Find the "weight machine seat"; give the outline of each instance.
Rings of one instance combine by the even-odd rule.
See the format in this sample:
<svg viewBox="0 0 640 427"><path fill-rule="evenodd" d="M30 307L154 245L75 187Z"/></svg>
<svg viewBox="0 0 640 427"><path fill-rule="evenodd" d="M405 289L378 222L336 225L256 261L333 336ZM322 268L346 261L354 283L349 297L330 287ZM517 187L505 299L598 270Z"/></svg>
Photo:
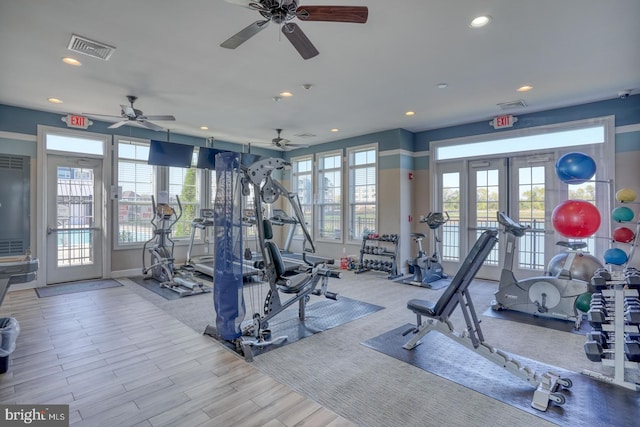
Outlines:
<svg viewBox="0 0 640 427"><path fill-rule="evenodd" d="M310 275L306 273L301 273L291 276L285 276L287 270L281 253L276 243L270 240L273 236L271 223L266 218L263 222L264 226L265 246L272 263L276 277L276 284L278 284L281 291L285 293L296 293L305 287L310 281Z"/></svg>
<svg viewBox="0 0 640 427"><path fill-rule="evenodd" d="M582 249L586 248L588 246L586 242L573 242L563 241L559 241L555 243L557 244L555 245L565 247L571 250L575 250Z"/></svg>
<svg viewBox="0 0 640 427"><path fill-rule="evenodd" d="M436 303L428 300L414 299L408 301L407 308L418 315L446 320L459 303L459 299L453 297L457 294L465 292L479 269L497 241L498 230L487 230L483 232L474 245L449 285Z"/></svg>

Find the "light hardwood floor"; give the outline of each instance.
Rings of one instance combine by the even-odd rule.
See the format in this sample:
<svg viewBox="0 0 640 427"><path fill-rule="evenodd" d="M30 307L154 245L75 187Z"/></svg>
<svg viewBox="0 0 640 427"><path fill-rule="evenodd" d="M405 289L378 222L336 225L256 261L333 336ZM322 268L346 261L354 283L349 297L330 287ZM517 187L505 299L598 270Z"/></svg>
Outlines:
<svg viewBox="0 0 640 427"><path fill-rule="evenodd" d="M213 340L196 332L146 300L123 287L112 288L43 298L38 298L33 290L15 291L8 294L0 310L0 317L17 317L21 328L15 352L11 355L8 372L0 376L0 402L24 404L70 404L70 425L77 426L314 426L350 426L354 424L266 375Z"/></svg>

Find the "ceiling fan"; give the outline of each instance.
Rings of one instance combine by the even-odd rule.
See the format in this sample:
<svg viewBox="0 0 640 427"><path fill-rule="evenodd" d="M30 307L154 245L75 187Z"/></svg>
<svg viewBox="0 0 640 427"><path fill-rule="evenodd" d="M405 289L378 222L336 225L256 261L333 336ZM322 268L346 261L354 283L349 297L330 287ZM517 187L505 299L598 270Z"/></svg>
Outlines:
<svg viewBox="0 0 640 427"><path fill-rule="evenodd" d="M368 8L364 6L298 6L298 0L226 0L227 2L246 7L259 12L264 19L254 22L222 43L221 47L231 49L236 48L268 26L271 21L282 26L281 31L305 60L317 56L319 52L296 23L289 22L295 18L305 21L322 21L356 23L366 23L368 16Z"/></svg>
<svg viewBox="0 0 640 427"><path fill-rule="evenodd" d="M308 146L309 145L299 144L294 144L290 143L290 141L281 137L281 135L282 129L276 129L277 133L277 137L272 139L272 144L279 149L286 151L287 149L292 148L307 148Z"/></svg>
<svg viewBox="0 0 640 427"><path fill-rule="evenodd" d="M86 113L82 113L91 116L120 117L124 119L107 127L110 129L115 129L127 124L137 123L143 126L156 131L164 131L164 128L156 124L149 121L150 120L167 121L176 121L175 117L171 115L145 115L141 110L134 108L134 103L137 99L137 97L132 95L128 95L127 98L130 104L131 105L120 105L121 109L121 116Z"/></svg>

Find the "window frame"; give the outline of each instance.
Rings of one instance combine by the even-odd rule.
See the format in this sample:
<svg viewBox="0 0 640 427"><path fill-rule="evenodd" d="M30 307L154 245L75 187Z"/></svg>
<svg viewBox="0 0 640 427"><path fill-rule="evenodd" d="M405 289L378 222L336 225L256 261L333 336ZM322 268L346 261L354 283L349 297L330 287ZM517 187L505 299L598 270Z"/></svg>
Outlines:
<svg viewBox="0 0 640 427"><path fill-rule="evenodd" d="M373 207L374 216L372 232L378 230L379 221L378 206L379 166L379 149L377 143L348 148L346 154L348 179L347 180L347 220L348 242L362 242L362 232L359 236L355 232L355 207L361 205ZM356 193L355 171L362 169L374 168L374 202L360 202L356 203L355 199ZM367 163L360 165L355 165L355 156L359 153L363 153L373 151L374 159L374 163ZM367 182L366 187L371 186Z"/></svg>
<svg viewBox="0 0 640 427"><path fill-rule="evenodd" d="M315 168L314 154L296 157L292 157L290 161L291 165L290 184L291 191L299 195L300 202L300 206L303 212L309 214L309 218L305 216L308 225L314 224L314 199L316 184L313 179ZM297 184L300 176L309 176L310 187L309 202L305 204L300 197L300 189ZM310 162L310 171L301 173L298 169L300 164L304 162ZM295 233L293 237L294 240L303 240L303 237L301 227L296 227ZM310 227L310 232L315 233L314 227ZM315 238L313 233L311 238Z"/></svg>
<svg viewBox="0 0 640 427"><path fill-rule="evenodd" d="M147 159L124 158L120 158L120 143L127 143L135 145L150 147L150 139L137 138L121 135L114 135L113 146L113 181L119 193L121 192L122 187L120 183L120 166L121 161L131 162L150 166L152 168L151 177L151 194L157 199L159 192L169 192L170 184L170 171L171 167L148 165ZM113 250L122 250L142 248L147 240L143 241L139 240L132 242L121 242L119 237L120 231L120 220L119 211L122 195L119 195L117 202L113 204ZM194 215L197 216L200 208L208 202L208 196L209 186L206 180L206 176L201 170L195 169L196 177L196 188L197 198L196 207ZM178 246L187 246L190 240L190 231L187 236L172 238ZM197 233L194 239L194 243L204 243L205 238L204 233ZM191 169L195 167L195 162L197 158L197 151L199 147L195 145ZM169 194L169 198L175 202L175 194ZM151 233L150 238L154 237Z"/></svg>
<svg viewBox="0 0 640 427"><path fill-rule="evenodd" d="M340 243L344 243L344 228L345 224L344 209L344 166L343 168L344 160L343 150L339 149L320 153L316 153L315 172L317 179L315 180L314 201L315 206L314 213L315 222L314 231L314 240L325 242ZM340 218L338 223L341 228L339 229L339 238L334 238L324 237L321 231L323 227L323 220L322 209L327 206L334 206L339 208L340 212ZM340 179L340 185L332 188L339 188L340 194L339 202L327 203L323 202L320 194L324 187L321 183L325 172L336 172ZM339 157L339 167L323 169L321 166L322 160L331 157ZM334 231L334 235L338 236Z"/></svg>

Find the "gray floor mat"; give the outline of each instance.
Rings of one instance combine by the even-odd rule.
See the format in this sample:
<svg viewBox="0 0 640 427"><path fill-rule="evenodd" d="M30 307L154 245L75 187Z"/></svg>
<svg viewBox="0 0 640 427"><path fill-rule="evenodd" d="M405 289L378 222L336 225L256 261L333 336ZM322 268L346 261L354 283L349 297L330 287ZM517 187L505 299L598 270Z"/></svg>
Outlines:
<svg viewBox="0 0 640 427"><path fill-rule="evenodd" d="M105 280L98 280L64 283L66 284L49 285L45 287L40 287L34 289L39 298L49 297L54 296L73 293L95 290L116 287L122 286L121 284L111 279Z"/></svg>
<svg viewBox="0 0 640 427"><path fill-rule="evenodd" d="M572 380L573 387L562 391L566 398L566 402L562 407L551 404L546 412L535 410L530 405L535 390L532 386L479 355L435 331L427 334L422 340L422 344L410 351L401 347L411 338L401 334L415 325L406 324L367 341L361 344L446 379L552 422L565 426L635 426L640 416L640 394L620 387L598 381L586 376L514 355L515 359L541 373L551 371Z"/></svg>

